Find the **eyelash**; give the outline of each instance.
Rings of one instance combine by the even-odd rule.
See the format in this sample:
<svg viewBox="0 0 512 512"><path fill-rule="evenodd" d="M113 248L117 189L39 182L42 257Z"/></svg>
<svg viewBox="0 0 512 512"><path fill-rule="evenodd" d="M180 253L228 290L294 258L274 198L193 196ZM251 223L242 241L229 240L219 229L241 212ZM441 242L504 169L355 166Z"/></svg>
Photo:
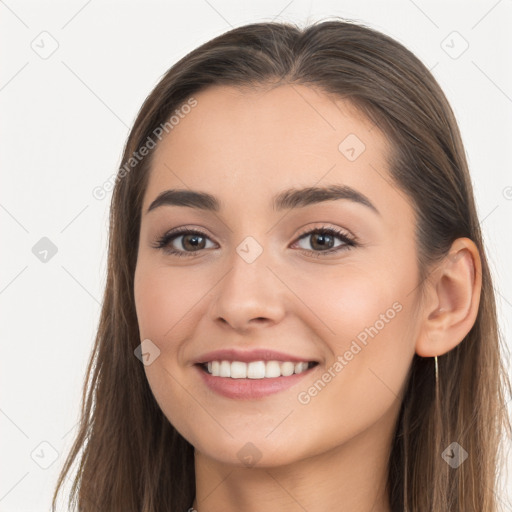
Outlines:
<svg viewBox="0 0 512 512"><path fill-rule="evenodd" d="M309 256L320 257L350 249L351 248L360 245L355 237L351 238L347 234L336 228L324 226L308 230L298 235L296 242L310 235L319 234L327 234L338 238L345 244L323 251L314 251L303 249L299 249ZM195 253L198 253L202 250L194 251L187 251L177 250L169 248L169 244L175 239L183 235L197 235L203 237L210 238L203 232L196 229L189 229L185 227L181 228L177 228L168 232L157 240L153 247L157 249L162 249L167 254L179 257L195 257Z"/></svg>

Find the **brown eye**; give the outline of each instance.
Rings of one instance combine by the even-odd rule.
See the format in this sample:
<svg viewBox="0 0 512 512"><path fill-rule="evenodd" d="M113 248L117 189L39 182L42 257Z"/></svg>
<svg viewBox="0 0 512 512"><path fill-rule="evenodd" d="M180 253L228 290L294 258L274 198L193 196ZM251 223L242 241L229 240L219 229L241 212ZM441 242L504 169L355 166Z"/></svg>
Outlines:
<svg viewBox="0 0 512 512"><path fill-rule="evenodd" d="M181 235L182 240L181 244L184 249L194 251L199 249L203 249L205 246L205 239L202 235L192 234L186 235Z"/></svg>
<svg viewBox="0 0 512 512"><path fill-rule="evenodd" d="M327 248L329 249L333 247L335 242L335 237L329 234L312 233L311 238L311 246L315 249L323 249Z"/></svg>
<svg viewBox="0 0 512 512"><path fill-rule="evenodd" d="M298 240L298 243L309 240L310 249L306 247L302 247L307 254L317 256L321 256L338 252L349 249L357 245L356 241L344 233L336 229L329 227L324 228L316 228L301 235ZM340 240L340 243L336 243L336 239Z"/></svg>
<svg viewBox="0 0 512 512"><path fill-rule="evenodd" d="M211 248L211 246L207 247L207 242L209 239L205 234L197 230L185 229L173 231L167 233L158 240L154 247L158 249L161 249L168 254L179 256L191 256L191 253L199 252L203 249L207 248Z"/></svg>

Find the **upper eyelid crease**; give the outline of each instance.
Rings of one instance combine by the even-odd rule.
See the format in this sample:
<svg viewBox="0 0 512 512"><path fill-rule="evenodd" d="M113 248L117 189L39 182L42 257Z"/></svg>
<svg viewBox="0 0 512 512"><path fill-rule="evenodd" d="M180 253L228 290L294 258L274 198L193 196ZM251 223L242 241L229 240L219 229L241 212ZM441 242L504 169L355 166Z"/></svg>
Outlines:
<svg viewBox="0 0 512 512"><path fill-rule="evenodd" d="M296 236L294 244L296 244L301 240L316 233L323 232L327 233L342 241L343 245L324 251L314 251L302 249L312 255L330 254L361 245L358 238L354 235L346 232L343 228L333 227L325 225L321 226L307 228ZM183 256L187 254L191 256L197 251L188 251L172 249L166 249L166 247L179 238L190 234L202 236L213 242L208 234L196 228L184 226L170 230L156 240L152 247L156 249L163 250L174 256Z"/></svg>
<svg viewBox="0 0 512 512"><path fill-rule="evenodd" d="M292 188L281 192L273 198L272 207L275 211L300 208L324 202L344 199L363 205L380 216L381 214L365 195L350 187L343 185L330 185L325 187ZM160 193L147 209L146 214L161 206L182 206L217 212L221 211L222 203L216 197L208 193L182 189L171 189Z"/></svg>

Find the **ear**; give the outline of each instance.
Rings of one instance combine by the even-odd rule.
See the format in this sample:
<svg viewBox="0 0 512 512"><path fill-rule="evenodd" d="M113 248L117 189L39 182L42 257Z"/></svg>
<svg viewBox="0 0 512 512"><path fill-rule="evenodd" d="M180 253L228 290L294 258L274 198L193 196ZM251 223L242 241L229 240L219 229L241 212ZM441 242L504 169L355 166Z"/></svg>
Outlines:
<svg viewBox="0 0 512 512"><path fill-rule="evenodd" d="M481 288L481 262L478 249L472 240L468 238L459 238L452 243L449 253L436 268L426 281L426 297L419 316L421 322L415 348L418 355L422 357L432 357L444 354L459 344L468 333L474 324L479 308Z"/></svg>

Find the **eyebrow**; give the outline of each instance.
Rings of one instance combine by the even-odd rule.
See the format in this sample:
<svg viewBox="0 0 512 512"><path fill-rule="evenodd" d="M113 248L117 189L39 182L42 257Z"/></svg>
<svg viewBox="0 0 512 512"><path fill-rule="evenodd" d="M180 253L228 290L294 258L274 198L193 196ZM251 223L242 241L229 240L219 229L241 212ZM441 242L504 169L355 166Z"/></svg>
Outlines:
<svg viewBox="0 0 512 512"><path fill-rule="evenodd" d="M336 200L349 200L365 206L378 215L381 215L378 210L364 194L346 185L329 185L331 186L319 187L293 188L282 191L273 198L272 206L275 211L300 208L315 204ZM214 196L208 193L186 189L171 189L160 193L147 209L146 213L164 205L173 206L182 206L217 212L221 210L221 202Z"/></svg>

